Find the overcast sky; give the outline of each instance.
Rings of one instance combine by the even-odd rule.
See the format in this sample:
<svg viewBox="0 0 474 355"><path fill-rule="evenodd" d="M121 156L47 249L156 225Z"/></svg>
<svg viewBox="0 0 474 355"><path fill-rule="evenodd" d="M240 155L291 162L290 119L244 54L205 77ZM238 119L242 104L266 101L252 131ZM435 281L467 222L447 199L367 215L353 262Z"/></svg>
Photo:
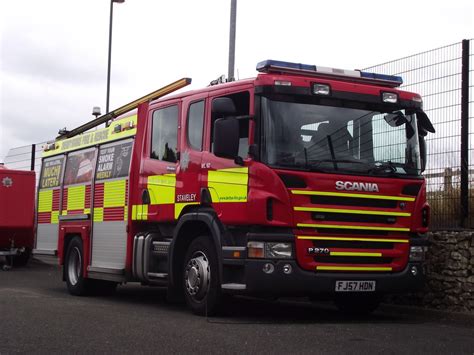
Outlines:
<svg viewBox="0 0 474 355"><path fill-rule="evenodd" d="M0 0L0 163L10 148L53 139L61 127L73 128L91 119L92 106L100 106L105 112L109 16L110 0ZM474 37L474 0L426 1L400 0L394 1L238 0L236 54L236 76L243 78L255 76L255 63L268 58L350 69L366 67ZM112 71L110 107L116 108L182 77L193 78L192 89L207 86L210 81L227 72L230 0L127 0L114 6Z"/></svg>

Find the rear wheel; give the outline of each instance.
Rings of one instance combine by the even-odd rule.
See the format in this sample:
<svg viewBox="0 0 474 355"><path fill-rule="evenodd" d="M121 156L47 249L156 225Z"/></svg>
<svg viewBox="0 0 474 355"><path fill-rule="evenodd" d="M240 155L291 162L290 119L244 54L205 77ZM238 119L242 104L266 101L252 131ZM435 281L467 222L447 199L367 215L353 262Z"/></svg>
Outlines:
<svg viewBox="0 0 474 355"><path fill-rule="evenodd" d="M27 248L25 251L18 255L13 256L9 256L5 259L7 259L7 264L16 267L21 267L26 266L30 258L31 252L31 250Z"/></svg>
<svg viewBox="0 0 474 355"><path fill-rule="evenodd" d="M366 315L372 313L379 305L382 299L382 295L361 295L355 294L353 295L339 295L335 298L334 302L338 309L343 313L353 315Z"/></svg>
<svg viewBox="0 0 474 355"><path fill-rule="evenodd" d="M218 267L216 250L209 237L202 236L195 239L190 245L186 253L183 271L183 284L185 299L188 306L195 314L202 315L211 315L216 313L221 300L221 292L218 280Z"/></svg>
<svg viewBox="0 0 474 355"><path fill-rule="evenodd" d="M71 294L79 296L83 296L89 294L91 290L91 280L83 278L83 264L84 260L83 255L83 247L81 238L77 237L74 237L69 244L67 249L65 261L64 266L64 270L66 282L68 290Z"/></svg>

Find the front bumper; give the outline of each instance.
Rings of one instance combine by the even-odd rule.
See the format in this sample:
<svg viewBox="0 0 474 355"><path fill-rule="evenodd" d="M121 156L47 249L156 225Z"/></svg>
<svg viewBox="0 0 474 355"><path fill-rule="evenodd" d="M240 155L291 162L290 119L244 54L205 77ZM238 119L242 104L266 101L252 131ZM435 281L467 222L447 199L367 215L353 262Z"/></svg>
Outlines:
<svg viewBox="0 0 474 355"><path fill-rule="evenodd" d="M331 294L335 293L335 285L337 280L352 281L362 280L365 281L376 281L376 293L386 294L408 292L419 290L423 287L425 279L422 263L409 263L403 271L395 273L389 273L319 272L314 272L303 270L299 267L295 260L280 260L278 261L246 259L242 266L244 270L242 280L245 287L242 288L246 294L270 294L276 296L305 296L319 294ZM274 273L268 274L263 271L264 264L272 262L275 267ZM291 265L292 271L290 274L284 274L283 269L285 264ZM411 270L414 266L417 271L415 276Z"/></svg>

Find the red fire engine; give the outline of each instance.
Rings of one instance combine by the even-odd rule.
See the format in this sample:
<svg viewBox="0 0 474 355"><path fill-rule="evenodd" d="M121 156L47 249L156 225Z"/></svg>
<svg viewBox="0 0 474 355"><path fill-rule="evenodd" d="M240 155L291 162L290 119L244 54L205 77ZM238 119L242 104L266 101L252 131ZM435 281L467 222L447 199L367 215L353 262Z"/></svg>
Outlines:
<svg viewBox="0 0 474 355"><path fill-rule="evenodd" d="M34 243L34 227L35 201L34 197L35 193L35 173L32 171L21 171L8 169L0 164L0 258L3 258L3 268L8 269L13 265L18 266L24 266L28 262Z"/></svg>
<svg viewBox="0 0 474 355"><path fill-rule="evenodd" d="M420 95L396 89L402 82L401 77L268 60L258 64L256 78L212 85L204 89L161 97L188 84L191 79L183 79L63 135L47 146L44 155L38 197L36 253L58 254L70 294L82 295L99 290L113 290L119 283L132 282L167 287L170 297L182 297L196 314L212 314L217 310L223 293L253 295L331 297L341 309L349 311L369 311L375 308L383 294L413 290L423 285L423 262L429 216L424 179L421 175L426 163L425 135L435 131L423 109ZM90 131L94 126L111 120L108 128Z"/></svg>

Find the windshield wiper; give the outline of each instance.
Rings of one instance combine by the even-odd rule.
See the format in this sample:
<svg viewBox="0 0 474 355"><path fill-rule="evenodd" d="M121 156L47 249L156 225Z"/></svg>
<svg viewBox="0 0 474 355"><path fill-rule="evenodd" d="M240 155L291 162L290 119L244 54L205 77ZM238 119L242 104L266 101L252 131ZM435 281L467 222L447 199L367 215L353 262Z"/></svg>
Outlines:
<svg viewBox="0 0 474 355"><path fill-rule="evenodd" d="M322 163L332 163L336 166L337 163L348 163L352 164L353 163L367 166L368 164L364 162L356 160L348 159L324 159L316 161L314 164L309 164L309 167L312 169L318 168ZM334 169L337 170L337 168Z"/></svg>
<svg viewBox="0 0 474 355"><path fill-rule="evenodd" d="M369 169L368 172L370 174L377 174L382 173L390 175L398 173L397 172L397 165L403 165L399 163L394 163L390 161L385 161L387 162L375 162L375 166Z"/></svg>

